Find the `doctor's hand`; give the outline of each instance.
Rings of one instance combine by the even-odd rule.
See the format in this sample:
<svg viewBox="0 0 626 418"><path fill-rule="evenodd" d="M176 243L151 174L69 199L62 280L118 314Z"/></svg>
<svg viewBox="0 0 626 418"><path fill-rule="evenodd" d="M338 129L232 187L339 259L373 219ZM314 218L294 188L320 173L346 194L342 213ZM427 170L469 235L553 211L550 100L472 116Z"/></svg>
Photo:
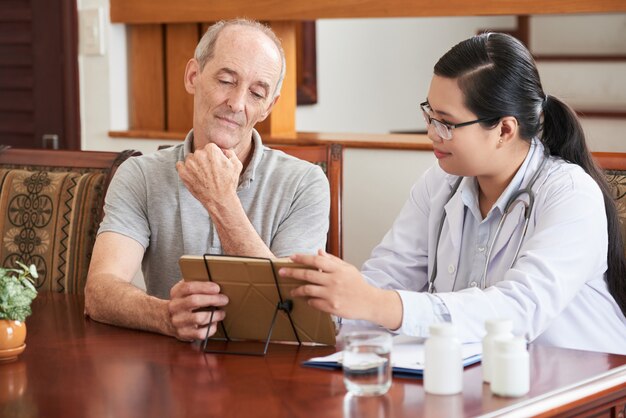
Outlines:
<svg viewBox="0 0 626 418"><path fill-rule="evenodd" d="M223 150L213 143L209 143L203 148L197 150L193 153L188 155L184 162L180 161L176 164L179 177L190 192L211 213L224 207L232 207L232 199L238 199L236 191L243 165L234 152L230 150Z"/></svg>
<svg viewBox="0 0 626 418"><path fill-rule="evenodd" d="M218 322L224 319L225 315L224 311L215 309L211 321L211 311L205 308L225 306L228 302L228 296L219 293L220 289L216 283L195 281L187 282L181 280L173 286L170 292L170 299L168 306L173 336L183 341L204 340L208 328L210 328L209 335L215 334Z"/></svg>
<svg viewBox="0 0 626 418"><path fill-rule="evenodd" d="M319 250L317 255L307 255L297 254L291 257L292 261L314 267L316 270L292 268L281 268L279 274L285 277L291 277L306 282L291 292L291 296L308 298L308 304L318 309L346 319L361 319L370 321L391 329L397 329L402 323L402 302L396 291L380 289L367 283L356 267L332 255Z"/></svg>

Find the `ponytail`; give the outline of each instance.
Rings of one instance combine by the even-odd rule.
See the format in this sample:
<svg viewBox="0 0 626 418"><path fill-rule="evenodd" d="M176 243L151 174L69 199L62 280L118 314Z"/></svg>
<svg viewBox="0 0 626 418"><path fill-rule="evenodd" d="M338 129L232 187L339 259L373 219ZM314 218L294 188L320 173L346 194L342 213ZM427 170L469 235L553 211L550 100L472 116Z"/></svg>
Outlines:
<svg viewBox="0 0 626 418"><path fill-rule="evenodd" d="M609 291L619 306L624 316L626 316L626 258L617 209L611 190L602 170L595 163L587 147L583 130L579 120L574 111L567 105L555 97L546 95L544 102L542 137L542 141L550 154L580 166L594 179L599 186L603 195L607 220L608 243L606 280Z"/></svg>

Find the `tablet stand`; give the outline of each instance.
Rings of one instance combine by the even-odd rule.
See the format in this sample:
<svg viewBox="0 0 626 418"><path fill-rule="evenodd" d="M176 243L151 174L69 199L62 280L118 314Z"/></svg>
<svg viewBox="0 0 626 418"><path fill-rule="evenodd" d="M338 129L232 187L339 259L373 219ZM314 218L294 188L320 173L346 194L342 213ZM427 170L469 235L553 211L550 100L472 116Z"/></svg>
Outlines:
<svg viewBox="0 0 626 418"><path fill-rule="evenodd" d="M210 326L207 327L207 331L201 347L203 352L208 353L233 354L243 355L262 356L266 355L276 320L279 311L284 311L288 318L295 337L300 347L302 343L291 316L291 311L293 307L293 302L289 299L284 299L281 292L273 262L270 258L233 256L228 257L253 258L268 261L268 265L271 269L278 297L278 301L269 327L267 336L262 351L244 351L207 349L208 340L219 340L229 342L234 341L229 337L222 320L219 324L224 335L225 339L213 339L209 338ZM209 281L213 281L211 275L209 266L206 257L210 255L214 257L217 255L203 254L204 262L207 275ZM211 315L210 314L209 324L212 323L213 316L216 309L215 307L210 307Z"/></svg>

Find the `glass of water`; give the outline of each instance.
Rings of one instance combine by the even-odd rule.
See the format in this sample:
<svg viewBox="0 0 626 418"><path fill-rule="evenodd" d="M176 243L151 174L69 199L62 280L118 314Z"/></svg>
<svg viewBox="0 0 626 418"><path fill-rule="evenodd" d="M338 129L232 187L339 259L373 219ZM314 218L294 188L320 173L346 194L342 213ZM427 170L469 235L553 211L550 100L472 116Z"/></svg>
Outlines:
<svg viewBox="0 0 626 418"><path fill-rule="evenodd" d="M391 335L384 331L358 331L347 334L344 338L345 344L342 359L344 382L348 391L356 396L373 396L385 394L390 388L392 379L391 354L392 342Z"/></svg>

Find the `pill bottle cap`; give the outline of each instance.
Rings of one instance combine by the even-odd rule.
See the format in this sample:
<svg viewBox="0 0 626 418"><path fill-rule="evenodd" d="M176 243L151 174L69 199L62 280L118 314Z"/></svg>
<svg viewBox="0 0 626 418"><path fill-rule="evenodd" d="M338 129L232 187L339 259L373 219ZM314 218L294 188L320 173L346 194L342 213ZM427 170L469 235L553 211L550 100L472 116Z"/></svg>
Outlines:
<svg viewBox="0 0 626 418"><path fill-rule="evenodd" d="M431 336L456 336L456 328L453 323L444 322L446 323L441 323L430 325L429 329Z"/></svg>
<svg viewBox="0 0 626 418"><path fill-rule="evenodd" d="M485 321L485 327L488 333L502 333L511 332L513 325L512 321L508 319L493 319Z"/></svg>

